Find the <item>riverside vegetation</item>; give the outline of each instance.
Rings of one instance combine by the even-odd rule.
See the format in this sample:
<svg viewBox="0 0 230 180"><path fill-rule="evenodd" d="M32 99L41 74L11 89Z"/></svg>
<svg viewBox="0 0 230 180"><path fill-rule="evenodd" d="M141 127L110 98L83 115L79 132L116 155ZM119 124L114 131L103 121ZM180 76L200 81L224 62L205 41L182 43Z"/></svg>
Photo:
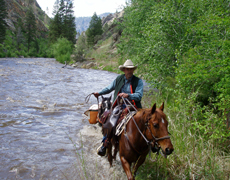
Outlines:
<svg viewBox="0 0 230 180"><path fill-rule="evenodd" d="M229 17L230 13L230 2L226 0L195 0L151 1L131 0L127 5L123 18L115 21L112 25L99 26L100 19L95 13L89 29L80 35L75 45L66 37L60 35L51 43L45 40L39 40L45 45L40 47L49 47L37 54L44 57L55 57L58 61L72 63L94 58L98 68L119 73L117 67L129 57L138 67L136 73L160 91L152 91L146 92L142 101L144 107L150 107L154 103L160 104L165 101L165 110L168 115L171 139L176 151L166 159L159 156L157 161L152 163L149 157L139 170L136 179L221 179L228 180L230 176L230 133L229 129L230 121L230 25ZM6 36L5 43L0 46L0 56L5 57L8 52L3 49L14 47L12 39ZM31 50L24 49L25 55L34 55ZM119 34L119 39L114 41L113 34ZM20 51L16 48L9 55ZM13 32L8 32L9 36L14 37ZM74 59L70 60L70 54L74 54ZM94 31L96 27L103 30ZM36 42L33 47L36 53ZM155 154L150 154L154 158Z"/></svg>
<svg viewBox="0 0 230 180"><path fill-rule="evenodd" d="M230 61L229 57L230 53L230 23L229 19L230 11L229 1L217 1L199 0L191 1L187 0L161 1L150 1L132 0L125 9L125 13L122 21L115 21L116 25L113 32L104 30L104 32L92 48L85 48L82 50L87 58L95 58L98 65L94 68L102 67L102 69L120 73L116 68L128 58L132 59L138 66L136 73L159 90L159 92L151 92L145 93L143 100L144 107L149 107L155 102L160 105L164 101L166 105L166 112L169 116L169 129L172 141L176 151L166 159L159 157L157 162L152 163L149 158L138 172L136 179L224 179L228 180L230 177L230 157L229 153L230 145L230 133L229 129L230 113ZM112 33L122 31L121 37L116 43L116 47L114 50L114 42ZM78 48L82 47L84 37L82 36L77 44ZM106 33L108 39L103 39ZM153 159L155 154L151 154Z"/></svg>

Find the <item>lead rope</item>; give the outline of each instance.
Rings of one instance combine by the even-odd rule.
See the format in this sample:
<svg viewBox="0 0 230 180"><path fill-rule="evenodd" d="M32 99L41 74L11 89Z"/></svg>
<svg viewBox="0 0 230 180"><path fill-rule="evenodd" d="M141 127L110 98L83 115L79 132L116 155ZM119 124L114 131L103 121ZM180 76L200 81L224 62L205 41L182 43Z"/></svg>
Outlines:
<svg viewBox="0 0 230 180"><path fill-rule="evenodd" d="M87 104L90 98L93 93L90 93L90 94L86 96L85 101Z"/></svg>
<svg viewBox="0 0 230 180"><path fill-rule="evenodd" d="M91 96L92 95L95 93L90 93L90 94L86 96L85 101L87 104ZM99 98L97 97L98 109L99 107Z"/></svg>
<svg viewBox="0 0 230 180"><path fill-rule="evenodd" d="M88 103L90 98L92 97L90 96L94 94L95 93L90 93L90 94L86 96L85 101L87 103ZM98 108L98 112L97 117L99 120L99 98L97 97Z"/></svg>

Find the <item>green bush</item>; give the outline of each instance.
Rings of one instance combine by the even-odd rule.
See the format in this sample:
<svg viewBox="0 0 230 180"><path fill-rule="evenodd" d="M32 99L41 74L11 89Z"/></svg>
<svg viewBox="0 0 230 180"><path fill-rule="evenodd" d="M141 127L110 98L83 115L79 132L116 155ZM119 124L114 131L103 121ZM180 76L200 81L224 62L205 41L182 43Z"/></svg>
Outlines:
<svg viewBox="0 0 230 180"><path fill-rule="evenodd" d="M191 117L187 120L193 125L190 127L200 131L205 139L210 138L217 140L225 140L230 135L226 128L226 112L229 112L230 103L229 99L230 89L229 81L230 67L230 27L229 14L230 10L228 1L222 1L214 0L211 4L209 0L196 0L192 1L188 0L180 1L181 0L169 1L149 1L133 0L130 5L125 10L124 20L120 25L123 30L118 49L118 53L122 55L123 59L130 58L139 66L137 72L148 81L163 92L171 92L170 96L174 96L174 100L186 106L187 115Z"/></svg>
<svg viewBox="0 0 230 180"><path fill-rule="evenodd" d="M54 56L58 62L59 61L61 63L65 63L65 60L67 63L70 62L70 57L73 50L72 47L72 43L65 38L59 38L56 43L52 45L52 48Z"/></svg>

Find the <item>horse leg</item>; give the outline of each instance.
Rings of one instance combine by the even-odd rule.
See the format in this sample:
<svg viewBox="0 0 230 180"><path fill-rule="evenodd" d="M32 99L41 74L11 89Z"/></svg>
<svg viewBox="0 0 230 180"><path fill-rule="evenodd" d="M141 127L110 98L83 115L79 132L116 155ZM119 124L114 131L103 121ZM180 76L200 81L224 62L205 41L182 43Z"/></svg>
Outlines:
<svg viewBox="0 0 230 180"><path fill-rule="evenodd" d="M119 143L115 142L115 143L114 147L115 146L114 150L113 159L116 160L116 156L118 151L119 145Z"/></svg>
<svg viewBox="0 0 230 180"><path fill-rule="evenodd" d="M108 160L110 164L110 167L112 167L113 156L112 155L112 143L109 143L107 151L108 155Z"/></svg>
<svg viewBox="0 0 230 180"><path fill-rule="evenodd" d="M131 164L122 156L120 156L121 162L124 170L127 176L128 180L134 180L135 179L132 174L131 170L131 166L130 168Z"/></svg>
<svg viewBox="0 0 230 180"><path fill-rule="evenodd" d="M136 161L133 167L134 176L135 176L138 169L144 162L146 158L146 156L139 156L138 160Z"/></svg>

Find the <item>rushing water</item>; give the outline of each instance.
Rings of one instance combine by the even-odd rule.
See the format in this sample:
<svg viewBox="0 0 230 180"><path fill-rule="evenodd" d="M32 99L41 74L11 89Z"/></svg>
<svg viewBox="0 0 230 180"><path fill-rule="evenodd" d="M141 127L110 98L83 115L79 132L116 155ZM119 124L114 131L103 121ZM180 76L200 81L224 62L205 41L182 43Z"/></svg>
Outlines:
<svg viewBox="0 0 230 180"><path fill-rule="evenodd" d="M13 58L9 59L0 59L0 159L0 179L105 179L122 179L125 177L118 159L114 167L110 168L106 158L96 155L96 148L100 143L102 135L100 129L97 125L90 125L82 114L88 109L90 105L96 103L96 99L92 96L88 104L85 103L85 98L88 94L100 90L111 82L117 75L106 71L91 70L74 68L62 68L62 64L60 64L53 59L35 58L37 59L22 59Z"/></svg>

